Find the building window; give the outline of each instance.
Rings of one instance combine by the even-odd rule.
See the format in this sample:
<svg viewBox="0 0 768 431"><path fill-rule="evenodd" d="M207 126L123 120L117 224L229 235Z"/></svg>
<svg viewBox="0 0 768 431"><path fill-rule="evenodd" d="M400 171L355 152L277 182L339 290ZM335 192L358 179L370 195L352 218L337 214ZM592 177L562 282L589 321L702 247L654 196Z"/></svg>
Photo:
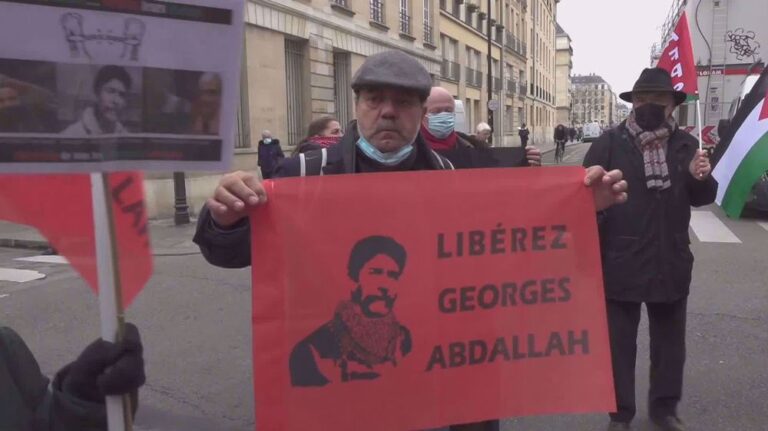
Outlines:
<svg viewBox="0 0 768 431"><path fill-rule="evenodd" d="M441 72L441 76L446 79L454 81L458 81L460 78L460 74L458 60L458 41L445 35L441 35L441 46L443 61L442 59Z"/></svg>
<svg viewBox="0 0 768 431"><path fill-rule="evenodd" d="M371 14L371 20L381 24L385 24L384 4L383 0L369 0L370 4Z"/></svg>
<svg viewBox="0 0 768 431"><path fill-rule="evenodd" d="M452 0L452 5L450 13L456 18L460 18L460 13L461 5L463 1L461 0Z"/></svg>
<svg viewBox="0 0 768 431"><path fill-rule="evenodd" d="M334 90L335 114L340 124L344 127L349 123L352 118L351 71L351 67L350 54L343 52L337 52L333 54L334 78Z"/></svg>
<svg viewBox="0 0 768 431"><path fill-rule="evenodd" d="M286 39L285 44L286 93L287 97L287 125L288 141L289 145L296 145L303 138L305 125L303 110L305 100L304 89L304 43L301 41Z"/></svg>
<svg viewBox="0 0 768 431"><path fill-rule="evenodd" d="M423 15L424 37L424 43L430 44L434 44L433 38L432 19L431 4L431 0L424 0L423 7Z"/></svg>
<svg viewBox="0 0 768 431"><path fill-rule="evenodd" d="M407 35L411 35L411 21L409 0L400 0L400 10L399 14L400 18L400 33Z"/></svg>

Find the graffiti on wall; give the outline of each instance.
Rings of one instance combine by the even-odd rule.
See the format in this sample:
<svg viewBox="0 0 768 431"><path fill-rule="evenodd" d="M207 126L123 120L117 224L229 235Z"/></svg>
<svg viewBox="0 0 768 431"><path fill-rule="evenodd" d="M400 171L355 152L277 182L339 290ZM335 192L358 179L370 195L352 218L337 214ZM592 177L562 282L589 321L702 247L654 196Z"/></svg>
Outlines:
<svg viewBox="0 0 768 431"><path fill-rule="evenodd" d="M756 35L754 31L746 30L742 28L738 28L732 31L727 31L726 36L726 41L729 46L729 52L735 55L739 61L747 58L754 59L759 52L760 44L756 39Z"/></svg>

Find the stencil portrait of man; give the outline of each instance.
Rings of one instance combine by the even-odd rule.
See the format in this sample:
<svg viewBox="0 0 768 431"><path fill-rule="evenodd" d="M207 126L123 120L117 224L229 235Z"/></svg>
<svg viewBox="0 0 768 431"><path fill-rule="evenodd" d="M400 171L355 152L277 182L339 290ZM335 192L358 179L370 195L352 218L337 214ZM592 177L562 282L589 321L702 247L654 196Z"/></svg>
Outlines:
<svg viewBox="0 0 768 431"><path fill-rule="evenodd" d="M290 355L289 364L292 385L301 387L312 386L324 386L330 383L377 379L388 369L397 366L400 360L410 353L412 346L411 332L397 320L394 310L401 288L400 280L405 268L407 257L406 249L392 238L384 236L369 236L357 242L352 248L347 267L347 274L353 285L349 298L338 303L332 319L325 323L297 344Z"/></svg>

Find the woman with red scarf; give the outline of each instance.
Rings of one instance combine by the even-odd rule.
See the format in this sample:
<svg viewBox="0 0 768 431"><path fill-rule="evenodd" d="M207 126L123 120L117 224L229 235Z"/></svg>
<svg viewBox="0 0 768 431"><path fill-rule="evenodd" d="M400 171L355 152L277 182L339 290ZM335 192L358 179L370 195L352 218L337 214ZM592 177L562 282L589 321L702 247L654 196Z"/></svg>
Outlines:
<svg viewBox="0 0 768 431"><path fill-rule="evenodd" d="M322 117L311 122L308 128L307 136L299 143L294 151L293 155L295 155L317 149L326 148L331 146L337 144L343 135L343 131L338 120L332 117Z"/></svg>

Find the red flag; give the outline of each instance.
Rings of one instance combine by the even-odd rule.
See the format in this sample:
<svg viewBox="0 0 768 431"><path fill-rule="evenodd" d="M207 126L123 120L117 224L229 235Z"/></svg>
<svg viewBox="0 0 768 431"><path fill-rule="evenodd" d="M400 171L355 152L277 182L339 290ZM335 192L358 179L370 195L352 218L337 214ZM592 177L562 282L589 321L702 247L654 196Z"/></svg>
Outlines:
<svg viewBox="0 0 768 431"><path fill-rule="evenodd" d="M0 219L35 227L61 255L67 258L71 264L94 290L98 292L98 287L90 174L62 174L58 175L0 175ZM141 173L109 173L110 190L123 303L126 308L144 286L152 273L152 259L143 197L142 178Z"/></svg>
<svg viewBox="0 0 768 431"><path fill-rule="evenodd" d="M544 170L499 169L291 178L266 183L270 202L251 214L253 274L253 347L257 430L414 430L498 418L540 414L613 411L615 407L606 316L594 204L590 190L583 186L583 168L556 168Z"/></svg>
<svg viewBox="0 0 768 431"><path fill-rule="evenodd" d="M670 36L667 44L658 62L657 67L663 68L670 72L673 82L674 88L678 91L682 91L686 93L690 96L698 97L698 81L697 72L694 60L690 31L686 12L683 12L673 32Z"/></svg>

